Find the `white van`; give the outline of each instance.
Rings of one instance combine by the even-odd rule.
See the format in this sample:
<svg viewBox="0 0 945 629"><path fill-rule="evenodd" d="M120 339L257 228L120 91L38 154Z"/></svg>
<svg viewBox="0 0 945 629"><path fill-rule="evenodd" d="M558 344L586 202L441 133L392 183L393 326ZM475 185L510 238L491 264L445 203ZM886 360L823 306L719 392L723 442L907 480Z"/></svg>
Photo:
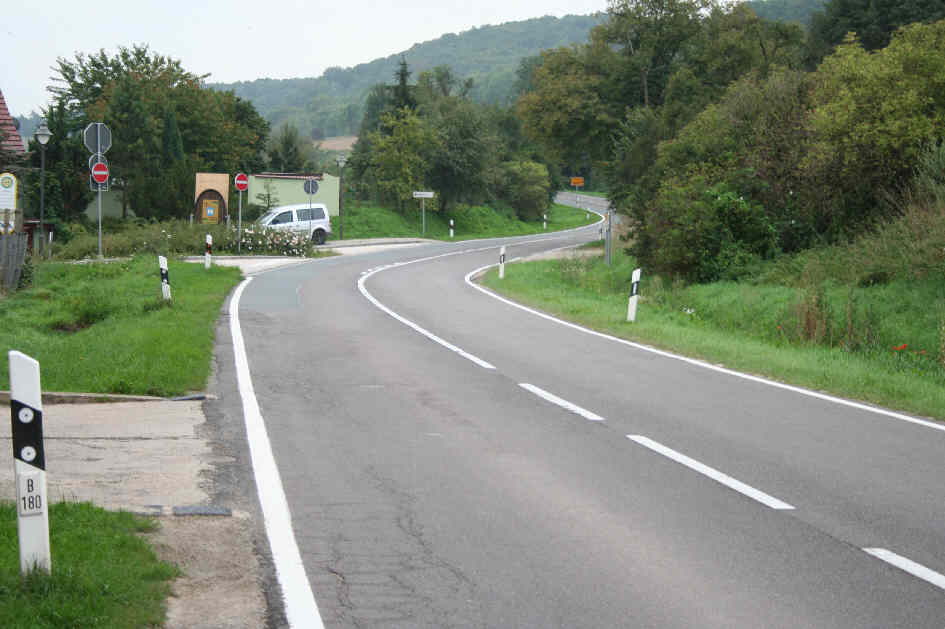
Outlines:
<svg viewBox="0 0 945 629"><path fill-rule="evenodd" d="M265 228L298 232L303 232L316 244L324 244L331 231L330 219L325 205L319 203L309 204L305 203L275 207L257 220L257 224Z"/></svg>

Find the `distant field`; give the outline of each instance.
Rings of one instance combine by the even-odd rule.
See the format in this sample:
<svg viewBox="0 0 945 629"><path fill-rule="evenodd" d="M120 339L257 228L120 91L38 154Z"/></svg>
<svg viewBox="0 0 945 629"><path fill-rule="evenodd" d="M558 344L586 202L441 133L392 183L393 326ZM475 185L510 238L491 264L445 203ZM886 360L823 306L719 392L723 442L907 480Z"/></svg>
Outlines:
<svg viewBox="0 0 945 629"><path fill-rule="evenodd" d="M336 151L351 150L354 145L358 140L358 136L337 136L326 138L320 141L316 141L315 144L320 146L322 150L332 150Z"/></svg>

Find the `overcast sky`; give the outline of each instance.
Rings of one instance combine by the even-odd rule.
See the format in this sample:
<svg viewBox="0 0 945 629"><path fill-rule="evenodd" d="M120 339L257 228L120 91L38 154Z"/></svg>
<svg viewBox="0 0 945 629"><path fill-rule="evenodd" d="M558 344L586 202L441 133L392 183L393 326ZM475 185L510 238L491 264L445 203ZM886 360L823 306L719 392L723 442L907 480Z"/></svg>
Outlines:
<svg viewBox="0 0 945 629"><path fill-rule="evenodd" d="M93 53L102 48L112 54L118 47L147 42L155 52L180 60L185 69L196 74L210 74L209 81L228 82L261 78L318 77L330 66L349 67L406 50L412 45L479 26L522 20L547 15L587 14L606 10L606 0L473 0L463 1L421 0L410 2L360 0L314 1L183 0L108 2L87 2L67 0L5 0L0 33L0 88L12 115L26 115L48 103L47 87L57 56L74 59L76 52Z"/></svg>

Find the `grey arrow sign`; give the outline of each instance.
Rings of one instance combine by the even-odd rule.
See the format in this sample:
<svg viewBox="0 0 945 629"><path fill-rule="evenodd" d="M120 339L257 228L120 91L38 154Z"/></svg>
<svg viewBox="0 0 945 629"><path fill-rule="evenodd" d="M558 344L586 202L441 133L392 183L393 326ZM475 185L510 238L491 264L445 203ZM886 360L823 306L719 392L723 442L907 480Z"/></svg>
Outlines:
<svg viewBox="0 0 945 629"><path fill-rule="evenodd" d="M104 153L111 147L112 141L110 129L103 123L97 122L88 124L84 131L84 142L89 151L95 154L100 154Z"/></svg>

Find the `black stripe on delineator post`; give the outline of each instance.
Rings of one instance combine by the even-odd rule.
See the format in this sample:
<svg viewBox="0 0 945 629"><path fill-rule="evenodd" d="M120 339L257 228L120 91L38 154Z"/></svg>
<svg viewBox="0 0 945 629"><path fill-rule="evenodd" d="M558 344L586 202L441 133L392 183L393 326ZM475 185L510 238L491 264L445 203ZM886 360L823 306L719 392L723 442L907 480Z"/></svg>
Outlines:
<svg viewBox="0 0 945 629"><path fill-rule="evenodd" d="M36 409L16 400L11 400L11 427L14 458L45 472L45 458L43 442L42 411Z"/></svg>

